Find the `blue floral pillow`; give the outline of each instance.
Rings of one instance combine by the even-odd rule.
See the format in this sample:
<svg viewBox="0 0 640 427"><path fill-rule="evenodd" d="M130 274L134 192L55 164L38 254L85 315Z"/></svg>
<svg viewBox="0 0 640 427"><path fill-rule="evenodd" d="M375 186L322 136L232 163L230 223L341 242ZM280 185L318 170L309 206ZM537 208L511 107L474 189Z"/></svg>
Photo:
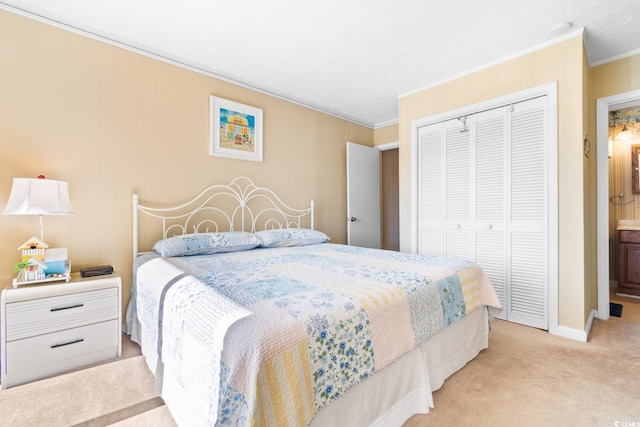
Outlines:
<svg viewBox="0 0 640 427"><path fill-rule="evenodd" d="M255 248L261 245L261 241L251 234L247 232L219 232L217 233L207 233L189 234L163 239L155 243L153 249L163 257L184 256L203 255L227 252L231 252L247 250Z"/></svg>
<svg viewBox="0 0 640 427"><path fill-rule="evenodd" d="M330 240L328 236L320 231L301 228L290 228L288 229L265 230L254 233L254 234L262 243L262 247L285 247L310 245L322 243Z"/></svg>

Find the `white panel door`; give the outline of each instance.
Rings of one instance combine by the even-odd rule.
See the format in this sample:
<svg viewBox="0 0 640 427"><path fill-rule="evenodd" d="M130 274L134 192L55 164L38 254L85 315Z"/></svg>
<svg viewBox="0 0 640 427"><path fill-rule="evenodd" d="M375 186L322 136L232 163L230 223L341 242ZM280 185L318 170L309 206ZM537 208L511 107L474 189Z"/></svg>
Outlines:
<svg viewBox="0 0 640 427"><path fill-rule="evenodd" d="M381 241L380 198L380 150L374 147L368 147L363 145L347 142L347 244L355 246L374 248L380 248Z"/></svg>

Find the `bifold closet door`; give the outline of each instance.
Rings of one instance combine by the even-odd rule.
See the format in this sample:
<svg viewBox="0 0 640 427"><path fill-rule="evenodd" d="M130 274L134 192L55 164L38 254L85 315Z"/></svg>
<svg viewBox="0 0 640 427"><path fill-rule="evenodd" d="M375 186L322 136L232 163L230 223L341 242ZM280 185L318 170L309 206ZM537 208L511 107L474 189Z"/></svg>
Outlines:
<svg viewBox="0 0 640 427"><path fill-rule="evenodd" d="M444 255L466 259L474 260L473 241L473 225L471 196L473 192L472 169L469 164L472 159L471 143L472 139L472 132L469 125L466 121L452 120L443 123L444 133L443 147L444 155L444 181L443 185L444 195Z"/></svg>
<svg viewBox="0 0 640 427"><path fill-rule="evenodd" d="M471 144L472 134L468 125L458 120L451 120L446 122L423 127L419 131L419 223L419 252L428 254L450 256L474 260L473 240L473 206L471 198L473 193L473 180L471 164L472 156Z"/></svg>
<svg viewBox="0 0 640 427"><path fill-rule="evenodd" d="M548 199L547 180L548 176L546 130L546 96L514 104L510 116L510 138L508 158L509 170L508 219L509 267L509 281L506 307L508 320L548 330Z"/></svg>
<svg viewBox="0 0 640 427"><path fill-rule="evenodd" d="M419 127L418 134L418 252L438 256L444 255L444 204L443 151L444 129L442 123Z"/></svg>
<svg viewBox="0 0 640 427"><path fill-rule="evenodd" d="M548 328L547 306L548 296L548 238L546 140L545 116L546 96L466 116L463 120L455 119L418 128L418 252L427 254L454 256L474 261L483 267L497 292L503 307L500 318L544 329Z"/></svg>
<svg viewBox="0 0 640 427"><path fill-rule="evenodd" d="M508 107L502 107L473 115L472 126L474 133L474 153L472 166L475 179L473 203L474 207L474 244L475 262L482 266L494 287L504 308L507 292L507 276L508 272L506 219L507 215L507 152L508 130ZM503 309L498 318L507 319L507 313Z"/></svg>

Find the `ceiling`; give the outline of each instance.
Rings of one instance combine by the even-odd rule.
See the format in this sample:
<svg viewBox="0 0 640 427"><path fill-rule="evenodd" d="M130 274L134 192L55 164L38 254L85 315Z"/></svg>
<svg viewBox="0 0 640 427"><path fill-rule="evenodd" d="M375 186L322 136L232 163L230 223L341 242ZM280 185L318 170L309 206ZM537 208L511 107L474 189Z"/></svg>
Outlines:
<svg viewBox="0 0 640 427"><path fill-rule="evenodd" d="M640 51L640 2L636 0L347 0L234 0L38 0L0 1L1 8L174 62L222 79L297 103L373 128L397 122L399 96L442 82L584 31L585 43L590 64L594 65ZM571 22L572 28L559 35L550 35L551 29L562 22Z"/></svg>

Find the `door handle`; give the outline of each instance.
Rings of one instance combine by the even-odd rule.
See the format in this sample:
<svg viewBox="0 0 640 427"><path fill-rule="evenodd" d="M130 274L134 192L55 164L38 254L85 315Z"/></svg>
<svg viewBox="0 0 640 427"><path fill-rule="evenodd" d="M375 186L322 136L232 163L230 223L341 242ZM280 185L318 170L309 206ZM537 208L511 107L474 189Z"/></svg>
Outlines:
<svg viewBox="0 0 640 427"><path fill-rule="evenodd" d="M357 219L354 217L349 217L351 218L346 219L351 222L355 222Z"/></svg>

